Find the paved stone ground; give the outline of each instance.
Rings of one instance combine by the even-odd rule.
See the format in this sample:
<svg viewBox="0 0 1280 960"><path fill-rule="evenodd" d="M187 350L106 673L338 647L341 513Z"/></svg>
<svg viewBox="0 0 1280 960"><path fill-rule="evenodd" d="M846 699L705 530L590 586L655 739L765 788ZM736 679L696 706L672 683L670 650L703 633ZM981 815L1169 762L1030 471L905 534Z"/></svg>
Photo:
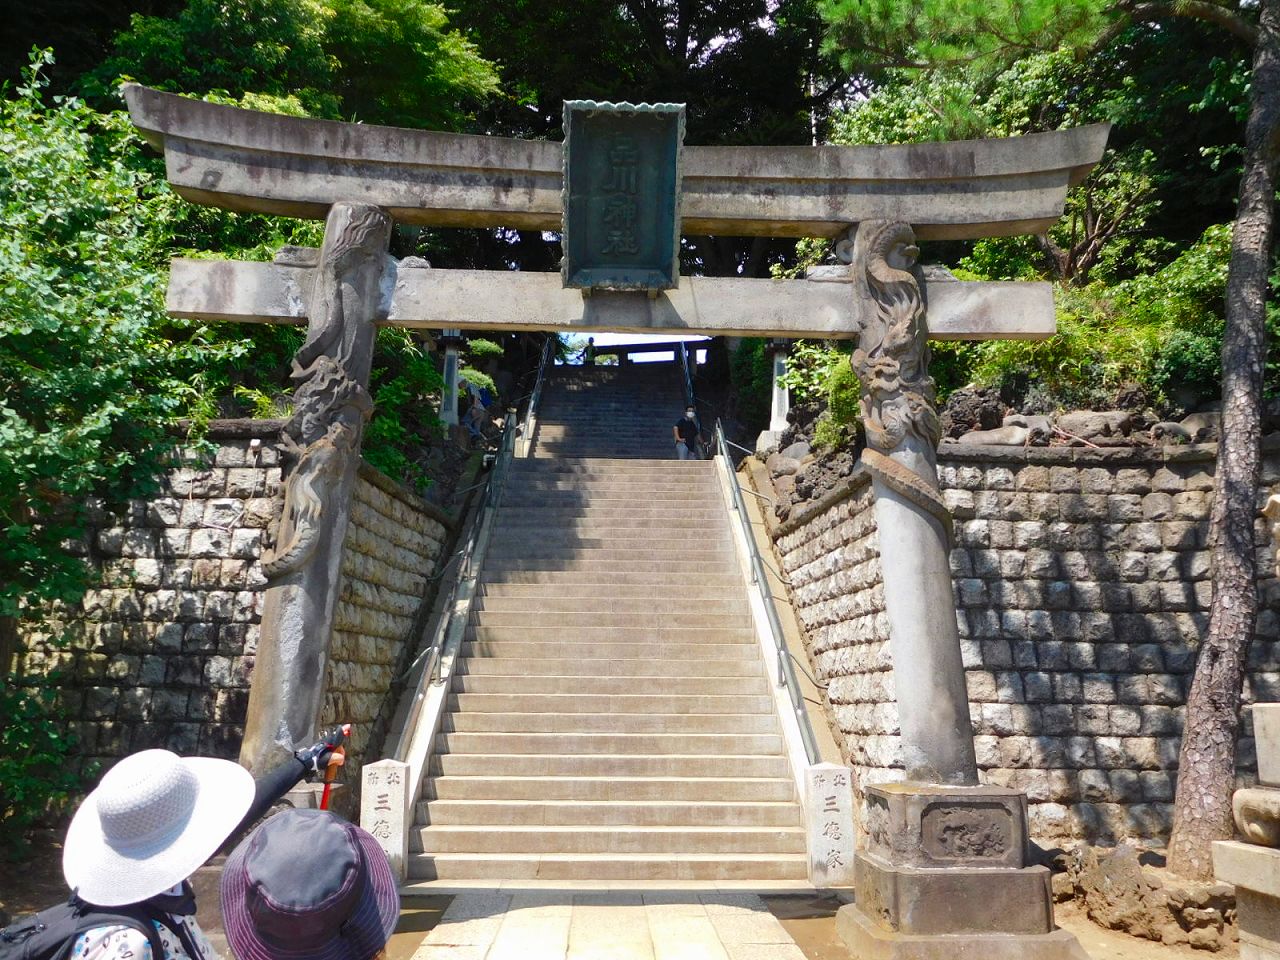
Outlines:
<svg viewBox="0 0 1280 960"><path fill-rule="evenodd" d="M460 894L455 898L413 956L413 960L805 960L805 955L759 896L747 893L717 892L591 892L527 891Z"/></svg>

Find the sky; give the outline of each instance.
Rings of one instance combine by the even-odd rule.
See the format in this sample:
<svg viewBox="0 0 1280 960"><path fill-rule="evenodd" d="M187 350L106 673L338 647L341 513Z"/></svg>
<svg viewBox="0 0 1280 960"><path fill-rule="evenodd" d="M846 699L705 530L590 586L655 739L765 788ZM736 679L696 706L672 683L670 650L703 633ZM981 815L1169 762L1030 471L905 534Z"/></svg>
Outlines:
<svg viewBox="0 0 1280 960"><path fill-rule="evenodd" d="M711 338L702 335L656 334L648 334L611 333L603 332L596 334L592 334L598 347L622 344L683 341L687 342L698 341L707 341ZM670 362L675 358L669 351L634 355L634 362ZM698 350L697 362L705 362L705 350Z"/></svg>

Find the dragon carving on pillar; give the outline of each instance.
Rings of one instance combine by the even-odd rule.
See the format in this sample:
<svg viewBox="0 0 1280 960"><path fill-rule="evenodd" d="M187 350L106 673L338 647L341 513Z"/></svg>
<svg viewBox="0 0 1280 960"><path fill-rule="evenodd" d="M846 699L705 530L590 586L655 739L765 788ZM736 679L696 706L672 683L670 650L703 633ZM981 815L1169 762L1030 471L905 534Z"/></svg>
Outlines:
<svg viewBox="0 0 1280 960"><path fill-rule="evenodd" d="M367 379L368 357L369 344L362 341L361 326L369 323L377 306L378 284L384 268L391 221L380 209L363 204L336 203L329 215L320 260L315 270L307 338L293 359L291 376L295 383L294 413L281 434L286 462L291 465L285 480L284 507L274 549L263 554L262 567L268 579L276 579L301 570L313 557L334 492L358 450L363 428L373 411L373 401L362 379ZM363 366L359 379L351 370Z"/></svg>
<svg viewBox="0 0 1280 960"><path fill-rule="evenodd" d="M851 357L852 368L862 384L860 409L868 445L861 455L864 463L884 484L939 519L950 538L952 520L939 492L934 457L942 432L935 404L936 386L928 371L930 357L923 290L916 259L919 252L911 226L903 222L876 220L853 226L836 245L836 255L851 266L852 279L863 303L870 303L873 309L859 320L858 341Z"/></svg>

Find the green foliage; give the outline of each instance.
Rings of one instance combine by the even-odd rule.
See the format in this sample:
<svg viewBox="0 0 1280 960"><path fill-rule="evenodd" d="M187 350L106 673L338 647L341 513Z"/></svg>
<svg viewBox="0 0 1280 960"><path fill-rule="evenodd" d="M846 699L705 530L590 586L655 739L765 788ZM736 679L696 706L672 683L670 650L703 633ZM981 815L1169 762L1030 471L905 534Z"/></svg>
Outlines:
<svg viewBox="0 0 1280 960"><path fill-rule="evenodd" d="M730 383L737 401L739 418L752 430L764 429L768 425L771 413L772 372L769 358L765 349L766 341L759 338L744 338L731 355L729 367Z"/></svg>
<svg viewBox="0 0 1280 960"><path fill-rule="evenodd" d="M200 387L183 378L183 368L198 356L233 357L235 347L211 349L202 327L163 322L163 268L173 196L137 165L138 143L122 114L100 115L72 99L43 103L39 70L51 60L46 53L35 59L15 97L0 104L0 345L0 616L17 614L22 605L50 599L75 600L85 583L85 565L60 545L84 534L83 505L93 495L115 502L147 489L173 446L167 426L197 399ZM162 322L172 331L170 337L159 334Z"/></svg>
<svg viewBox="0 0 1280 960"><path fill-rule="evenodd" d="M437 413L438 399L443 387L443 379L429 356L408 330L383 328L378 331L377 356L378 367L371 374L371 386L375 403L375 411L365 430L361 453L369 463L388 475L420 490L424 489L432 482L413 455L426 437L443 435L443 425Z"/></svg>
<svg viewBox="0 0 1280 960"><path fill-rule="evenodd" d="M782 381L790 390L793 403L826 402L828 386L837 367L848 362L848 352L823 342L798 340L792 346L787 362L787 371Z"/></svg>
<svg viewBox="0 0 1280 960"><path fill-rule="evenodd" d="M0 860L21 860L30 853L29 831L44 818L55 816L65 810L69 802L83 787L94 771L78 772L75 762L77 740L68 731L71 719L58 704L52 686L17 686L15 677L7 677L0 685L0 714L5 720L0 726L0 823Z"/></svg>
<svg viewBox="0 0 1280 960"><path fill-rule="evenodd" d="M85 80L87 93L97 97L108 95L118 77L127 76L166 90L199 95L217 91L238 100L247 96L268 97L298 106L313 116L419 127L455 128L467 120L478 101L497 90L497 73L465 38L449 28L445 8L422 0L189 0L174 18L134 15L129 29L117 35L113 54Z"/></svg>
<svg viewBox="0 0 1280 960"><path fill-rule="evenodd" d="M828 367L825 388L826 409L815 426L814 437L815 446L834 449L851 442L861 422L860 400L861 394L861 384L845 354L841 353L839 360Z"/></svg>
<svg viewBox="0 0 1280 960"><path fill-rule="evenodd" d="M502 346L488 339L475 338L467 341L466 351L469 356L476 360L487 358L501 358L505 352Z"/></svg>
<svg viewBox="0 0 1280 960"><path fill-rule="evenodd" d="M921 67L943 65L974 65L991 70L1033 53L1061 48L1081 51L1089 47L1107 24L1109 5L1105 0L921 0L905 4L894 0L818 0L818 9L829 27L823 49L839 57L841 64L851 71L890 67Z"/></svg>
<svg viewBox="0 0 1280 960"><path fill-rule="evenodd" d="M1173 412L1208 401L1220 392L1225 279L1229 261L1231 225L1221 224L1210 226L1198 240L1164 268L1112 286L1096 283L1083 289L1057 289L1058 334L1044 341L990 341L966 348L969 376L975 383L1029 390L1033 405L1090 407L1106 404L1122 386L1138 386L1157 410ZM1274 312L1269 318L1268 372L1280 369L1280 347L1275 340L1280 324ZM1269 372L1266 382L1272 394L1280 389L1280 378Z"/></svg>
<svg viewBox="0 0 1280 960"><path fill-rule="evenodd" d="M459 379L467 381L479 389L487 389L497 398L498 392L495 383L489 375L469 366L462 366L459 370Z"/></svg>

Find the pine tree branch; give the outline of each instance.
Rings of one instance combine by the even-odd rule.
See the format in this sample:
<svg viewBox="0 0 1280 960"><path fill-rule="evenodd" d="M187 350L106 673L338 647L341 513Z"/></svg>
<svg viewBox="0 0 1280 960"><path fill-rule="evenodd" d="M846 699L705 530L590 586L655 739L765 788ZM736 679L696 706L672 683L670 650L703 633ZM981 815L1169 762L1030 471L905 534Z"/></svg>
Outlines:
<svg viewBox="0 0 1280 960"><path fill-rule="evenodd" d="M1251 48L1258 42L1258 27L1229 10L1206 0L1148 0L1144 3L1131 0L1120 0L1114 9L1122 16L1100 36L1093 46L1094 51L1104 48L1121 32L1135 22L1152 22L1173 18L1194 19L1214 25L1231 34Z"/></svg>

